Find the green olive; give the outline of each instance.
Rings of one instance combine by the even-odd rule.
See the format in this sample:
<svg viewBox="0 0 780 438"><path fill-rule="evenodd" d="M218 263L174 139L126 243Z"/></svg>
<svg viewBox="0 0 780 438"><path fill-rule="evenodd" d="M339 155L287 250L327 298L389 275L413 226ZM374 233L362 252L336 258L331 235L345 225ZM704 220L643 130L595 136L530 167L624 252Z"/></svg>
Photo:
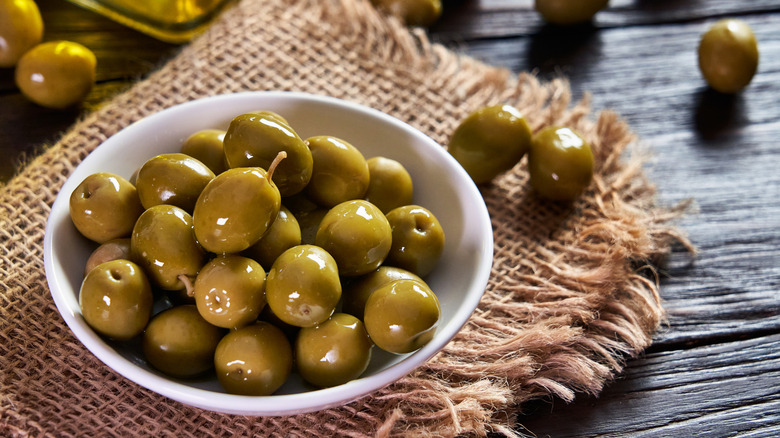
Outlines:
<svg viewBox="0 0 780 438"><path fill-rule="evenodd" d="M408 279L400 279L379 288L370 295L366 303L364 321L368 333L374 343L383 350L393 353L402 354L412 352L427 344L433 337L439 322L440 314L440 306L437 297L425 283L421 281Z"/></svg>
<svg viewBox="0 0 780 438"><path fill-rule="evenodd" d="M252 259L236 255L227 255L210 260L198 273L194 286L194 294L198 310L205 320L218 327L233 329L245 326L255 321L266 304L265 291L266 274L261 265Z"/></svg>
<svg viewBox="0 0 780 438"><path fill-rule="evenodd" d="M270 267L274 262L278 256L288 249L301 244L301 230L297 220L289 210L283 205L282 205L276 218L273 222L269 229L260 240L243 252L244 255L258 261L261 265Z"/></svg>
<svg viewBox="0 0 780 438"><path fill-rule="evenodd" d="M313 159L313 169L310 183L306 188L306 192L309 198L321 205L328 208L348 200L363 198L369 185L370 177L368 164L359 150L349 143L341 139L330 136L317 136L309 138L305 141L311 151Z"/></svg>
<svg viewBox="0 0 780 438"><path fill-rule="evenodd" d="M371 358L371 350L373 345L362 322L354 316L343 313L336 313L326 321L314 327L302 328L298 334L295 344L295 358L298 372L304 380L313 385L320 387L333 387L358 378L367 368Z"/></svg>
<svg viewBox="0 0 780 438"><path fill-rule="evenodd" d="M91 253L85 265L85 275L95 267L105 262L120 259L131 260L130 238L120 238L111 240L102 244Z"/></svg>
<svg viewBox="0 0 780 438"><path fill-rule="evenodd" d="M336 262L331 255L322 248L312 245L299 245L288 250L279 256L272 266L268 274L266 286L266 296L268 304L275 315L284 322L299 327L309 327L322 323L332 315L341 297L341 285Z"/></svg>
<svg viewBox="0 0 780 438"><path fill-rule="evenodd" d="M441 15L442 11L442 4L441 0L372 0L372 3L379 9L386 11L402 20L407 26L418 26L427 27L435 23Z"/></svg>
<svg viewBox="0 0 780 438"><path fill-rule="evenodd" d="M191 214L199 196L205 187L215 176L214 172L197 159L182 153L159 154L146 161L139 170L136 180L136 186L142 205L147 209L155 205L167 204L178 206Z"/></svg>
<svg viewBox="0 0 780 438"><path fill-rule="evenodd" d="M218 380L228 393L243 395L269 395L273 393L283 385L291 373L293 356L291 346L284 334L280 329L266 322L257 322L251 325L232 331L223 337L217 346L214 358L215 367Z"/></svg>
<svg viewBox="0 0 780 438"><path fill-rule="evenodd" d="M581 23L591 20L596 13L607 6L609 0L535 0L535 8L547 22L560 25L569 25Z"/></svg>
<svg viewBox="0 0 780 438"><path fill-rule="evenodd" d="M340 275L347 276L363 275L377 269L385 260L391 248L392 242L392 234L390 225L386 217L376 206L365 200L353 200L341 203L331 209L322 219L315 238L315 244L325 249L336 261Z"/></svg>
<svg viewBox="0 0 780 438"><path fill-rule="evenodd" d="M15 73L15 81L21 92L30 100L42 106L57 109L63 109L74 105L82 101L90 91L95 82L97 61L94 53L82 45L74 42L66 41L52 41L40 44L27 51L18 61Z"/></svg>
<svg viewBox="0 0 780 438"><path fill-rule="evenodd" d="M87 324L97 332L108 337L119 340L128 340L140 334L144 329L150 319L153 301L153 297L150 284L146 276L140 267L134 263L127 260L113 260L99 265L88 273L84 279L80 288L79 301L82 314Z"/></svg>
<svg viewBox="0 0 780 438"><path fill-rule="evenodd" d="M43 22L38 8L34 0L1 0L0 5L0 68L13 67L24 53L41 42L43 35Z"/></svg>
<svg viewBox="0 0 780 438"><path fill-rule="evenodd" d="M574 201L590 183L593 173L594 159L590 146L582 136L571 129L553 126L541 130L534 136L528 159L528 164L530 184L537 193L546 198L557 201Z"/></svg>
<svg viewBox="0 0 780 438"><path fill-rule="evenodd" d="M281 205L279 190L269 179L270 175L264 169L257 167L229 169L217 176L205 187L196 203L193 215L195 235L198 241L206 250L216 253L238 253L256 243L267 231L277 216Z"/></svg>
<svg viewBox="0 0 780 438"><path fill-rule="evenodd" d="M273 180L282 196L290 196L299 192L309 183L312 172L312 155L307 146L294 130L277 115L273 113L261 111L257 111L252 113L242 114L232 120L224 138L224 150L228 166L232 168L247 167L260 167L267 170L281 150L286 152L287 156L279 165L273 175Z"/></svg>
<svg viewBox="0 0 780 438"><path fill-rule="evenodd" d="M147 209L138 219L133 230L131 238L131 257L142 266L149 276L152 284L165 290L178 290L185 289L187 280L195 277L205 262L206 256L203 250L196 241L193 231L193 219L187 212L178 207L162 204ZM182 276L187 277L183 282Z"/></svg>
<svg viewBox="0 0 780 438"><path fill-rule="evenodd" d="M413 279L423 281L420 277L404 269L388 266L381 266L377 270L357 278L344 287L342 298L342 311L363 320L364 316L365 305L370 295L377 289L399 279Z"/></svg>
<svg viewBox="0 0 780 438"><path fill-rule="evenodd" d="M210 168L215 175L219 174L228 169L224 152L223 141L226 131L217 129L205 129L196 132L187 138L181 146L180 152L195 158Z"/></svg>
<svg viewBox="0 0 780 438"><path fill-rule="evenodd" d="M366 192L364 198L379 208L384 214L395 208L412 203L413 196L413 187L412 178L402 164L397 161L384 157L371 157L367 162L369 169L370 181Z"/></svg>
<svg viewBox="0 0 780 438"><path fill-rule="evenodd" d="M699 67L704 78L713 89L723 93L735 93L743 89L750 83L758 68L759 56L757 41L751 27L745 22L738 19L731 18L718 21L702 36L698 49Z"/></svg>
<svg viewBox="0 0 780 438"><path fill-rule="evenodd" d="M90 239L99 243L103 243L113 239L129 236L137 219L144 212L136 189L129 181L118 175L102 172L90 175L83 180L72 193L69 200L70 217L75 226L81 234Z"/></svg>
<svg viewBox="0 0 780 438"><path fill-rule="evenodd" d="M507 105L497 105L480 108L461 121L453 133L449 144L448 151L461 165L477 184L488 182L501 173L510 169L518 163L528 150L531 140L531 131L523 115L514 107Z"/></svg>
<svg viewBox="0 0 780 438"><path fill-rule="evenodd" d="M194 305L181 305L163 311L152 318L145 330L142 342L142 349L146 360L155 368L170 376L188 378L200 375L213 368L216 348L224 333L221 329L210 324L203 319Z"/></svg>
<svg viewBox="0 0 780 438"><path fill-rule="evenodd" d="M391 210L386 216L392 231L392 246L387 258L386 263L390 265L400 267L422 277L428 275L434 268L438 262L444 249L445 239L444 231L436 217L426 208L416 205L407 205Z"/></svg>

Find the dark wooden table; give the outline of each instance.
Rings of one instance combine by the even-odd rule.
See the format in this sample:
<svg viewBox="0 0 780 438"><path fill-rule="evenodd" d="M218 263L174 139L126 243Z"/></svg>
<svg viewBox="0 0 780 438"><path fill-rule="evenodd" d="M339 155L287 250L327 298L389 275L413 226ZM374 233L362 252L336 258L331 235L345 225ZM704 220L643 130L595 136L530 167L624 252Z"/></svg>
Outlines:
<svg viewBox="0 0 780 438"><path fill-rule="evenodd" d="M590 91L594 109L612 109L621 114L654 152L655 161L647 170L658 186L660 202L670 205L693 197L697 210L680 222L700 252L694 259L682 249L675 251L662 272L662 291L670 321L657 335L653 345L639 358L630 360L626 369L598 398L581 396L571 405L555 400L534 404L519 420L529 431L539 436L780 436L780 138L780 0L615 0L589 25L563 29L544 25L532 8L533 0L445 0L445 14L429 31L432 39L482 60L518 71L536 71L541 78L567 77L577 97ZM16 163L52 142L85 111L96 107L170 58L180 47L152 39L61 0L38 0L46 27L45 40L66 39L81 42L94 50L99 60L98 83L81 109L66 111L47 110L26 101L14 87L12 69L0 70L0 182L10 179ZM761 54L759 70L751 85L739 95L727 96L708 90L696 65L696 49L700 35L718 18L738 16L754 27Z"/></svg>

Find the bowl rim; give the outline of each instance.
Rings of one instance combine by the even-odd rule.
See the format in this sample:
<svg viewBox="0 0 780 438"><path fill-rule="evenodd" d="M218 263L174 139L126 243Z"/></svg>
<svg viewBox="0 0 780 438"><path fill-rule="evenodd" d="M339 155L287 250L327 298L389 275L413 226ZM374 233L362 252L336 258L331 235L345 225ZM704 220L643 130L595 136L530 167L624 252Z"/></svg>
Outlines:
<svg viewBox="0 0 780 438"><path fill-rule="evenodd" d="M481 299L489 280L493 257L493 237L491 221L481 193L465 171L445 149L419 130L402 121L376 109L353 102L328 96L292 91L250 91L224 94L197 99L169 107L145 117L116 132L95 148L71 173L61 188L50 211L44 235L44 266L49 289L58 311L80 343L106 365L124 377L163 396L200 408L224 413L263 416L291 415L311 412L345 404L368 395L402 378L426 362L449 343L467 322ZM316 102L366 114L418 138L452 171L459 173L459 178L472 184L464 184L469 199L480 199L478 205L473 206L477 226L484 239L478 251L479 267L462 303L455 311L449 324L440 326L433 341L388 368L338 386L297 393L266 396L246 396L215 392L207 389L197 388L169 379L145 369L119 354L87 325L64 291L73 288L57 272L54 261L54 227L63 221L61 211L68 211L69 193L81 182L73 180L80 166L88 166L92 160L98 160L103 144L121 142L129 131L142 130L156 120L173 117L198 106L211 106L216 102L235 100L291 99L296 102Z"/></svg>

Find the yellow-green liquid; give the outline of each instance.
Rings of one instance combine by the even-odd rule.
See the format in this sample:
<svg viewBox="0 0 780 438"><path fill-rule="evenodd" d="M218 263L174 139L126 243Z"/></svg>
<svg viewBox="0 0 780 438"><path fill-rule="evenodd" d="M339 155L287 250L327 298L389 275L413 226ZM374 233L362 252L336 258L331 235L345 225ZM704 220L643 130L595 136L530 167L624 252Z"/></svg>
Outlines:
<svg viewBox="0 0 780 438"><path fill-rule="evenodd" d="M116 21L162 40L175 43L179 43L187 41L204 29L208 24L230 0L68 0L73 3L95 11Z"/></svg>

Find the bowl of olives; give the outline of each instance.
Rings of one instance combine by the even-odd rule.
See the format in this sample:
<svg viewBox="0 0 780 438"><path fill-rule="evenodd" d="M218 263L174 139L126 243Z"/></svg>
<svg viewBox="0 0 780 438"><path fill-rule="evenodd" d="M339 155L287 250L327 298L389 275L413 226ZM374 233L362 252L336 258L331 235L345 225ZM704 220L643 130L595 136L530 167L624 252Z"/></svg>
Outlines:
<svg viewBox="0 0 780 438"><path fill-rule="evenodd" d="M476 308L489 279L493 253L492 227L484 201L468 174L443 148L415 128L379 111L335 98L302 93L267 91L214 96L174 106L129 125L96 148L70 175L52 207L45 232L44 263L51 294L63 319L83 345L115 372L157 393L192 406L225 413L268 416L303 413L346 404L398 380L435 355L456 335Z"/></svg>

